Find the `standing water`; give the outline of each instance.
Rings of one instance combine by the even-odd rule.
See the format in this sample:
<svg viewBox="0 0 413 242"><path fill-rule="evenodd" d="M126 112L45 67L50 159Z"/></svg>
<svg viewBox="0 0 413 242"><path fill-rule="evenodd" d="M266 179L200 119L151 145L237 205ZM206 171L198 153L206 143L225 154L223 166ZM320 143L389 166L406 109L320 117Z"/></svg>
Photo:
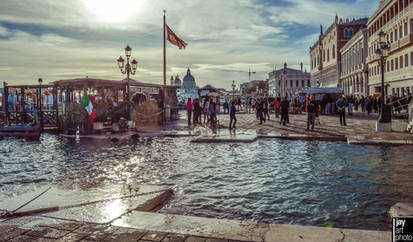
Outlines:
<svg viewBox="0 0 413 242"><path fill-rule="evenodd" d="M397 202L413 200L413 150L409 147L393 147L355 146L340 142L323 142L289 141L270 139L262 140L249 144L202 144L190 143L191 138L142 138L137 142L125 144L101 143L90 140L67 140L53 135L43 134L40 142L26 142L21 140L7 139L0 141L0 199L33 190L36 186L60 183L73 187L85 189L103 184L113 184L117 183L166 185L175 189L175 197L159 212L187 215L289 224L294 224L380 230L390 230L390 219L387 214L390 207Z"/></svg>

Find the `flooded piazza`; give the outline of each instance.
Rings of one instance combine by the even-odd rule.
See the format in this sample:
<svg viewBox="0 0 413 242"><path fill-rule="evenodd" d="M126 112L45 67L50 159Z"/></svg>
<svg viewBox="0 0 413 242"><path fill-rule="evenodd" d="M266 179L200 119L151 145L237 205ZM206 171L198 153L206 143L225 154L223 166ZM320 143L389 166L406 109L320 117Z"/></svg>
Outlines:
<svg viewBox="0 0 413 242"><path fill-rule="evenodd" d="M349 145L343 142L293 141L270 139L261 139L254 143L242 144L203 144L191 143L191 138L141 137L138 141L118 144L87 140L68 139L49 134L43 134L39 142L27 142L15 139L5 139L0 141L0 180L1 200L30 191L43 185L60 184L73 188L88 189L105 184L148 184L172 187L176 195L158 212L173 214L286 224L293 224L379 230L390 230L388 209L397 202L411 201L413 196L410 192L413 188L413 164L411 159L413 152L410 146L394 147Z"/></svg>

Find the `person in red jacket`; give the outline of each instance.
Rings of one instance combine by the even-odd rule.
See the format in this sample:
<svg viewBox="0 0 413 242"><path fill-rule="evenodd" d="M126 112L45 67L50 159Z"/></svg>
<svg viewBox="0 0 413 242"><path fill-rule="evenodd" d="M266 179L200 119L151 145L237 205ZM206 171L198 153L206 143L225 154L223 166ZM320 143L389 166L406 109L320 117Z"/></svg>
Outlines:
<svg viewBox="0 0 413 242"><path fill-rule="evenodd" d="M186 107L188 119L188 125L192 124L191 123L191 119L193 107L193 103L191 102L191 98L188 98L187 104Z"/></svg>
<svg viewBox="0 0 413 242"><path fill-rule="evenodd" d="M275 117L277 118L279 117L280 109L280 99L278 96L277 99L276 99L274 104L275 112Z"/></svg>

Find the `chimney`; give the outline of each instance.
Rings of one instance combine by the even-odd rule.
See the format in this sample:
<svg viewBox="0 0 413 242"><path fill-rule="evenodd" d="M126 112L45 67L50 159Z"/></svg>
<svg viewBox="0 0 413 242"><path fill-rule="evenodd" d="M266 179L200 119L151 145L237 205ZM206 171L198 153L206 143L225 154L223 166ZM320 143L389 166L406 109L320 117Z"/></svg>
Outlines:
<svg viewBox="0 0 413 242"><path fill-rule="evenodd" d="M301 61L300 65L301 69L301 72L303 72L303 63Z"/></svg>

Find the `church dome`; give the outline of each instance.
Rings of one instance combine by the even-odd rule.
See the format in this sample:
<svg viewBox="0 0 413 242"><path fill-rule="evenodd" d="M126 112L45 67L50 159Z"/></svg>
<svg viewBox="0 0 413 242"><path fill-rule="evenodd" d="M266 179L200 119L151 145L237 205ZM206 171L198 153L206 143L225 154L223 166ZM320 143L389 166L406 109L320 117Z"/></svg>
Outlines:
<svg viewBox="0 0 413 242"><path fill-rule="evenodd" d="M192 76L189 68L188 67L187 74L183 79L183 88L196 88L196 85L194 77Z"/></svg>
<svg viewBox="0 0 413 242"><path fill-rule="evenodd" d="M176 75L174 82L174 86L179 86L180 88L181 84L181 81L178 75Z"/></svg>

